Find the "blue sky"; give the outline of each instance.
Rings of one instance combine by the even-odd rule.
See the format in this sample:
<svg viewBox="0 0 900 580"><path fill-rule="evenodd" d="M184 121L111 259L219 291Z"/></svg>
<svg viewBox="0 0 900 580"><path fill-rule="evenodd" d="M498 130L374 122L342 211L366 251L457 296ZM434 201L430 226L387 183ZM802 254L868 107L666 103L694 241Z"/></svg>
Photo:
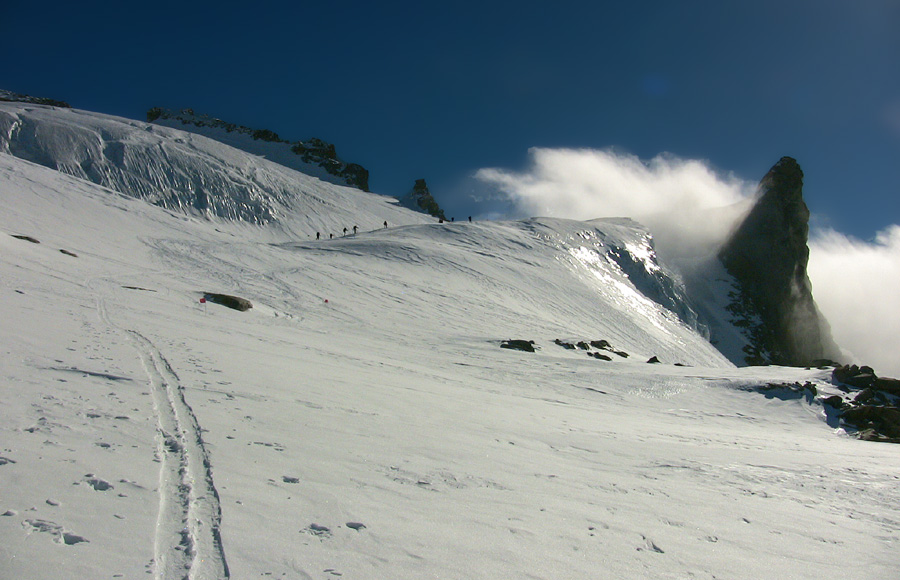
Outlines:
<svg viewBox="0 0 900 580"><path fill-rule="evenodd" d="M900 3L894 0L615 2L363 2L67 3L6 0L0 10L5 45L0 88L69 101L74 107L141 119L149 107L188 108L244 125L274 130L291 141L316 136L335 143L342 158L367 166L373 191L401 196L422 176L448 214L459 218L491 212L498 204L472 200L490 193L487 185L470 177L485 166L528 172L530 147L616 149L648 160L662 153L707 161L715 170L755 182L784 154L797 158L806 173L805 197L818 222L867 241L900 218Z"/></svg>

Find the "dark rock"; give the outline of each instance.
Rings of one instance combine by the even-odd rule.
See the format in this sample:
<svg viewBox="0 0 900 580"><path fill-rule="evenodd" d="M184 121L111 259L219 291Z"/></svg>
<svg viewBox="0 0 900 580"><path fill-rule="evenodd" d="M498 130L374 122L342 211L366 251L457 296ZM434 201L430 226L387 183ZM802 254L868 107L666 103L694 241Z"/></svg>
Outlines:
<svg viewBox="0 0 900 580"><path fill-rule="evenodd" d="M658 364L661 362L658 358L657 356L653 356L646 362L649 363L654 364Z"/></svg>
<svg viewBox="0 0 900 580"><path fill-rule="evenodd" d="M775 364L810 367L814 361L835 357L839 351L831 337L830 329L815 304L807 271L809 252L807 244L809 211L802 197L803 173L794 158L782 157L760 182L756 204L720 250L719 258L739 285L729 310L742 317L752 343L746 357L748 364ZM755 315L760 320L759 324L750 323Z"/></svg>
<svg viewBox="0 0 900 580"><path fill-rule="evenodd" d="M844 365L836 368L832 371L832 377L834 381L841 383L845 383L848 378L857 374L859 374L859 367L856 365Z"/></svg>
<svg viewBox="0 0 900 580"><path fill-rule="evenodd" d="M873 386L875 382L876 378L874 374L866 373L861 373L856 375L848 377L844 382L849 385L856 388L865 389Z"/></svg>
<svg viewBox="0 0 900 580"><path fill-rule="evenodd" d="M526 352L535 352L534 341L518 340L508 340L501 343L501 348L525 351Z"/></svg>
<svg viewBox="0 0 900 580"><path fill-rule="evenodd" d="M601 353L595 352L589 352L588 355L599 360L609 361L613 360L608 356Z"/></svg>
<svg viewBox="0 0 900 580"><path fill-rule="evenodd" d="M215 303L240 311L246 311L252 308L252 303L246 299L230 295L215 293L205 293L204 297L207 301Z"/></svg>
<svg viewBox="0 0 900 580"><path fill-rule="evenodd" d="M867 366L861 366L853 365L845 365L835 368L832 374L832 379L837 382L845 384L858 389L863 389L875 386L876 382L880 380L890 389L895 381L899 387L900 382L893 379L878 379L871 367Z"/></svg>
<svg viewBox="0 0 900 580"><path fill-rule="evenodd" d="M36 97L28 95L20 94L5 90L0 90L0 101L15 102L22 102L26 103L64 108L71 108L71 105L63 101L41 97Z"/></svg>
<svg viewBox="0 0 900 580"><path fill-rule="evenodd" d="M900 380L893 378L889 378L877 377L874 382L873 387L878 390L883 391L891 395L900 396Z"/></svg>
<svg viewBox="0 0 900 580"><path fill-rule="evenodd" d="M418 211L423 211L428 214L439 219L442 223L446 218L443 211L428 189L425 179L417 179L412 190L400 200L402 205Z"/></svg>
<svg viewBox="0 0 900 580"><path fill-rule="evenodd" d="M78 257L77 254L74 253L65 249L60 249L59 251L64 254L73 257Z"/></svg>
<svg viewBox="0 0 900 580"><path fill-rule="evenodd" d="M859 436L867 440L900 440L900 410L895 407L868 405L861 405L845 409L841 418L845 422L858 428L861 434L867 430L873 430L877 438Z"/></svg>
<svg viewBox="0 0 900 580"><path fill-rule="evenodd" d="M837 395L832 395L822 400L823 404L830 406L836 409L840 409L843 405L843 398Z"/></svg>
<svg viewBox="0 0 900 580"><path fill-rule="evenodd" d="M580 342L576 343L577 348L584 350L589 350L590 346L584 341L578 341Z"/></svg>
<svg viewBox="0 0 900 580"><path fill-rule="evenodd" d="M574 344L565 342L559 339L554 339L554 343L562 347L567 349L572 350L576 349L576 346Z"/></svg>
<svg viewBox="0 0 900 580"><path fill-rule="evenodd" d="M854 402L860 404L864 404L868 402L875 397L875 391L870 388L866 388L858 393L854 398Z"/></svg>
<svg viewBox="0 0 900 580"><path fill-rule="evenodd" d="M594 341L590 341L590 346L602 350L606 350L615 354L623 358L628 358L628 353L619 350L615 350L608 341L604 340L596 340Z"/></svg>
<svg viewBox="0 0 900 580"><path fill-rule="evenodd" d="M30 242L36 244L40 244L41 242L35 238L25 235L18 235L12 234L12 237L22 240Z"/></svg>

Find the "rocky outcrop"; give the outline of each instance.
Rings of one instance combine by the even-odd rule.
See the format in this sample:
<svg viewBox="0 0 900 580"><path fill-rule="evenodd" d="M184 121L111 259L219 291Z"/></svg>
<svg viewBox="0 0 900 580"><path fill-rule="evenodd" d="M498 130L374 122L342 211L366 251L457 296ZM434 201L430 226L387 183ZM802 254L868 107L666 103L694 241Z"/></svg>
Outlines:
<svg viewBox="0 0 900 580"><path fill-rule="evenodd" d="M347 183L365 191L369 191L368 184L369 172L359 164L342 162L338 157L334 145L314 137L305 142L298 141L292 145L291 150L302 158L305 163L317 164L333 175L343 178Z"/></svg>
<svg viewBox="0 0 900 580"><path fill-rule="evenodd" d="M65 108L71 108L71 105L63 101L52 99L21 94L5 90L0 90L0 101L15 102L21 102L33 104L51 106Z"/></svg>
<svg viewBox="0 0 900 580"><path fill-rule="evenodd" d="M760 182L756 202L747 216L720 250L719 257L737 284L729 310L740 321L734 323L743 327L750 341L745 353L747 364L776 364L798 366L808 366L818 359L836 358L838 350L831 337L830 329L815 304L807 272L809 211L802 197L803 173L795 159L783 156Z"/></svg>
<svg viewBox="0 0 900 580"><path fill-rule="evenodd" d="M418 211L422 211L442 220L446 219L444 212L440 207L428 189L425 179L417 179L412 190L405 196L401 200L401 204L405 206Z"/></svg>
<svg viewBox="0 0 900 580"><path fill-rule="evenodd" d="M623 351L614 349L607 340L598 340L570 342L558 339L553 340L555 344L569 350L580 350L587 351L587 355L600 360L610 361L612 358L602 353L596 352L592 352L591 349L603 350L617 355L623 358L628 358L629 354Z"/></svg>
<svg viewBox="0 0 900 580"><path fill-rule="evenodd" d="M151 123L168 120L173 120L192 127L219 129L230 135L245 135L253 140L284 145L286 149L298 156L306 164L319 167L329 174L339 178L344 184L369 192L369 172L359 164L343 162L338 156L334 145L314 137L305 141L290 142L281 138L277 133L267 129L255 129L231 123L205 115L198 115L191 109L176 111L155 107L147 111L147 121ZM204 133L214 138L214 134Z"/></svg>
<svg viewBox="0 0 900 580"><path fill-rule="evenodd" d="M832 379L844 393L848 393L849 397L833 396L824 401L834 409L841 422L856 429L858 438L869 441L900 443L900 380L886 377L878 377L873 369L867 366L845 365L834 369Z"/></svg>

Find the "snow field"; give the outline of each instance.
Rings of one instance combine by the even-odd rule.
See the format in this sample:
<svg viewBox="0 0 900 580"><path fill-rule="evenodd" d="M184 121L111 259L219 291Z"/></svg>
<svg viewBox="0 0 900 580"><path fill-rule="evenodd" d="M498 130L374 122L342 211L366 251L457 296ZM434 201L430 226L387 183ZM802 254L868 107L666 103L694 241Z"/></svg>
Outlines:
<svg viewBox="0 0 900 580"><path fill-rule="evenodd" d="M0 154L0 188L7 204L0 218L0 291L4 306L0 346L0 457L0 575L11 577L298 578L755 578L892 578L900 526L896 448L858 441L829 429L818 408L799 399L768 398L749 389L770 382L809 381L828 389L826 371L779 368L735 368L689 328L627 287L615 267L573 259L581 232L603 227L549 219L526 223L410 225L317 243L285 236L295 225L265 229L179 216L24 161ZM603 362L553 344L553 338L604 339L631 356ZM206 290L236 294L252 300L255 308L243 313L198 300ZM537 341L536 354L498 348L508 337ZM10 236L32 235L40 245ZM645 364L655 354L664 364Z"/></svg>

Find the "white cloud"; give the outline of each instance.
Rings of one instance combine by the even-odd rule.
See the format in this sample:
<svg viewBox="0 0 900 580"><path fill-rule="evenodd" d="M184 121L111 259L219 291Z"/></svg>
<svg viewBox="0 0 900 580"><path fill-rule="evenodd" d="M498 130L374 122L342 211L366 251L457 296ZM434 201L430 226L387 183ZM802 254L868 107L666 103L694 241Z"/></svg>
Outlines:
<svg viewBox="0 0 900 580"><path fill-rule="evenodd" d="M900 287L900 226L894 225L879 233L873 243L865 242L848 237L833 230L826 230L815 234L811 240L809 274L817 303L831 325L834 338L860 364L870 364L880 375L900 377L900 303L898 291Z"/></svg>
<svg viewBox="0 0 900 580"><path fill-rule="evenodd" d="M604 217L630 217L647 225L654 232L659 253L671 259L700 256L722 241L747 205L742 203L755 190L755 186L734 177L719 175L703 161L681 159L664 153L645 163L636 156L608 150L532 148L529 152L532 165L522 173L499 169L482 169L476 173L476 178L492 185L507 195L518 216L549 216L583 220ZM706 211L716 211L713 218Z"/></svg>

